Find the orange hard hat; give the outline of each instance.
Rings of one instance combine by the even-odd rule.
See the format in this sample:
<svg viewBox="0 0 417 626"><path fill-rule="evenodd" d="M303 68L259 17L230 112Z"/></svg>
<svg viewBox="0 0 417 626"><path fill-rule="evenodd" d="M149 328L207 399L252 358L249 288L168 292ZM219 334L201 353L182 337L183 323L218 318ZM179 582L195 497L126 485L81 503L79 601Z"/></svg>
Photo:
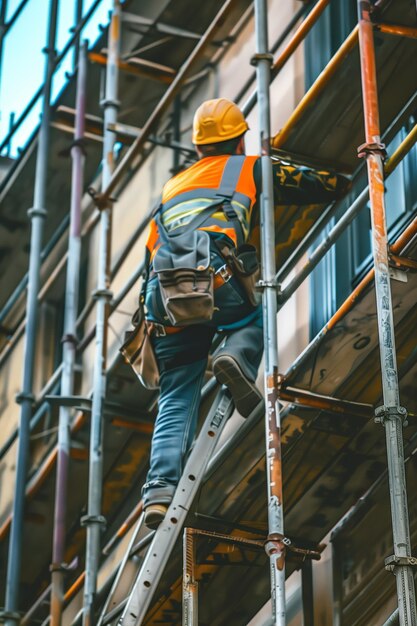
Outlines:
<svg viewBox="0 0 417 626"><path fill-rule="evenodd" d="M249 127L242 112L236 104L231 101L223 98L204 101L195 112L193 123L193 133L192 140L195 145L203 145L221 142L238 137L247 131Z"/></svg>

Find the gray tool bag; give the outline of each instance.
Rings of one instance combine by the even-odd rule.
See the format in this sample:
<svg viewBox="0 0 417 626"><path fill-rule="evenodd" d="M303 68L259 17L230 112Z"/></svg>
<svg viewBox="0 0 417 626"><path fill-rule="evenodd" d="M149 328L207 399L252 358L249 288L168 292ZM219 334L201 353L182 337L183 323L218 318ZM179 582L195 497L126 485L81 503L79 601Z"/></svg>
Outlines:
<svg viewBox="0 0 417 626"><path fill-rule="evenodd" d="M214 309L214 294L213 289L214 271L210 264L210 236L207 231L198 230L215 211L221 209L243 240L243 231L237 215L231 205L234 192L245 158L240 156L235 156L230 158L225 168L220 187L211 203L206 207L184 227L180 227L170 234L163 225L161 211L155 217L161 242L153 260L153 269L158 277L162 299L170 321L173 326L184 326L211 321Z"/></svg>
<svg viewBox="0 0 417 626"><path fill-rule="evenodd" d="M169 235L162 223L158 215L156 219L162 244L155 255L153 262L153 268L158 277L163 302L168 316L173 326L184 326L208 321L212 318L214 305L213 286L213 279L214 271L210 264L210 237L207 232L199 230L191 223L187 226L187 231L174 235ZM199 226L206 218L208 213L205 209L198 217ZM210 206L210 213L215 209Z"/></svg>

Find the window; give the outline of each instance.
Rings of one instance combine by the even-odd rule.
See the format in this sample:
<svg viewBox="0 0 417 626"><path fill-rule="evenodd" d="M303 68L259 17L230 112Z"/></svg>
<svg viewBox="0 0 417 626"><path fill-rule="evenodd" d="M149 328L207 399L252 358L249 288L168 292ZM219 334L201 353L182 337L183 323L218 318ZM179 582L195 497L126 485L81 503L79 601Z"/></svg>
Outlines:
<svg viewBox="0 0 417 626"><path fill-rule="evenodd" d="M310 277L311 314L310 323L310 336L314 337L339 307L353 289L360 281L372 265L372 247L369 203L366 204L354 221L320 263ZM307 38L305 46L306 90L310 86L357 22L356 0L336 0L328 6ZM417 149L415 146L386 181L386 204L388 235L391 241L397 237L417 209ZM336 220L344 213L367 184L367 175L365 170L343 203ZM416 123L416 116L412 116L387 147L388 155L392 154L411 129ZM326 235L335 222L333 221L326 230Z"/></svg>

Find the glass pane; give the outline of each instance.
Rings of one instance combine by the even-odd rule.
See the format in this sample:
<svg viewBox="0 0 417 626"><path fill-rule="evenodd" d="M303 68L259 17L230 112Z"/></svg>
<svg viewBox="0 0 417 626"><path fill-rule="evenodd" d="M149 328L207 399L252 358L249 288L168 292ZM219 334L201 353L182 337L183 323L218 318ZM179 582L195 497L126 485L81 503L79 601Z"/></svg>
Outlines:
<svg viewBox="0 0 417 626"><path fill-rule="evenodd" d="M387 180L385 184L386 190L385 198L386 200L387 225L389 229L404 213L406 209L405 202L404 177L404 162L401 162ZM392 154L401 142L404 135L404 131L400 131L389 145L388 148L388 154Z"/></svg>

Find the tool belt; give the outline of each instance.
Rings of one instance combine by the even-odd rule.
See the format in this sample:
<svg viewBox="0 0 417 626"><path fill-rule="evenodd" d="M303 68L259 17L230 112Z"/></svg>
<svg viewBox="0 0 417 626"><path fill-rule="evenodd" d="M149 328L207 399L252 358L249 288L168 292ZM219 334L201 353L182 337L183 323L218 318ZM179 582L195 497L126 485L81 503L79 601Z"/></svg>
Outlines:
<svg viewBox="0 0 417 626"><path fill-rule="evenodd" d="M124 341L119 350L131 367L143 386L148 389L155 389L159 387L159 370L152 343L151 337L162 337L177 333L184 330L185 326L167 326L154 322L145 319L145 314L143 304L143 298L141 297L139 306L132 318L133 330L126 331ZM213 289L215 290L228 282L233 275L231 268L224 264L213 275Z"/></svg>

